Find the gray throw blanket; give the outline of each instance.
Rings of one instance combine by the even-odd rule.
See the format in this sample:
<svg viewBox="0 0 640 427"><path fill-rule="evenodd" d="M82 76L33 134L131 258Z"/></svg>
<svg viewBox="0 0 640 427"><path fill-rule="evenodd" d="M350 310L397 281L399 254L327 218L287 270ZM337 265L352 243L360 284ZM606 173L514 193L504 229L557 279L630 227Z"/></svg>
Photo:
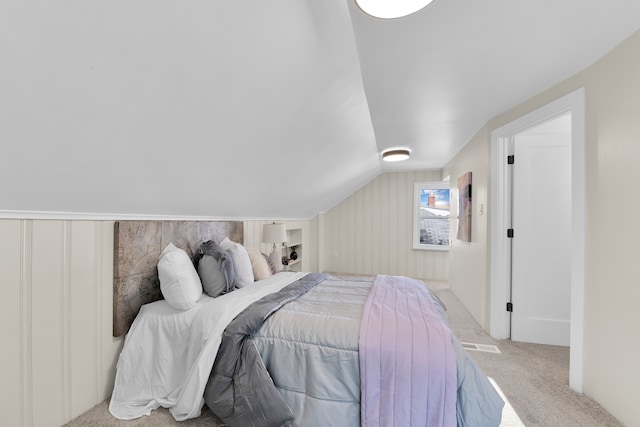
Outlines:
<svg viewBox="0 0 640 427"><path fill-rule="evenodd" d="M219 350L205 390L205 402L214 413L230 426L257 427L283 426L293 423L293 414L271 379L253 342L252 337L270 315L286 304L298 298L329 276L321 273L310 273L278 292L266 296L252 304L235 318L225 329Z"/></svg>

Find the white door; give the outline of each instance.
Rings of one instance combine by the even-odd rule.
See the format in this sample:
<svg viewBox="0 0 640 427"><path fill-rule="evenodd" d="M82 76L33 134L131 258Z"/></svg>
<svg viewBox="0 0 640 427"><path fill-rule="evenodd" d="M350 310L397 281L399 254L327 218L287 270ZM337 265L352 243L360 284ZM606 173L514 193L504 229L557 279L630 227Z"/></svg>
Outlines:
<svg viewBox="0 0 640 427"><path fill-rule="evenodd" d="M512 241L512 294L511 339L515 341L568 346L570 341L571 225L571 135L538 135L522 134L515 137L513 149L516 158L513 166L512 223L514 234Z"/></svg>

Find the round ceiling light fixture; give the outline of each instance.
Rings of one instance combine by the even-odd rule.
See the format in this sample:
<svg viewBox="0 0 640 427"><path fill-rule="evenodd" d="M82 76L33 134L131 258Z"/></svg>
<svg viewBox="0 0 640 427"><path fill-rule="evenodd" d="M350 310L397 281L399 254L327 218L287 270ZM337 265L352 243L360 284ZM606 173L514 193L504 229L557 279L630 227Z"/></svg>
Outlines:
<svg viewBox="0 0 640 427"><path fill-rule="evenodd" d="M403 17L414 13L422 9L431 3L434 0L406 0L402 1L384 0L355 0L355 2L362 11L371 16L379 18L388 19Z"/></svg>
<svg viewBox="0 0 640 427"><path fill-rule="evenodd" d="M393 162L405 160L409 158L411 153L409 149L403 149L393 149L387 150L382 152L382 159L385 161Z"/></svg>

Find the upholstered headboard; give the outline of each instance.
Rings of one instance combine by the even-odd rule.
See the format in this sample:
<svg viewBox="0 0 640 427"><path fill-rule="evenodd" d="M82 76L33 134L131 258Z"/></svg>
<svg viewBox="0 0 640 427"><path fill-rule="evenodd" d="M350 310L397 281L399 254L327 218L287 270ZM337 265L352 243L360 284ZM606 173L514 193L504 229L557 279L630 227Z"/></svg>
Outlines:
<svg viewBox="0 0 640 427"><path fill-rule="evenodd" d="M120 336L126 333L142 305L162 298L157 271L157 263L161 252L169 242L185 250L192 258L201 244L209 239L219 243L226 237L235 242L244 243L243 221L120 221L115 223L114 238L114 284L113 307L113 336Z"/></svg>

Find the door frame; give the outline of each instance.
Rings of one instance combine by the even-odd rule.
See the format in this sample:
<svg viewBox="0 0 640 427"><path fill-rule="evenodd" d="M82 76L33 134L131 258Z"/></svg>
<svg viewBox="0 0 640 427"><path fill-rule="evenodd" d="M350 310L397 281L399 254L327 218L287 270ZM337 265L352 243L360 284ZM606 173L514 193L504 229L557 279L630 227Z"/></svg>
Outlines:
<svg viewBox="0 0 640 427"><path fill-rule="evenodd" d="M517 134L524 130L566 113L571 112L571 192L572 196L571 265L571 315L570 338L570 369L569 384L571 388L579 393L583 393L584 331L585 230L585 90L580 88L505 125L491 132L491 203L490 228L490 335L497 339L508 339L510 335L510 316L506 309L506 303L510 301L510 243L506 235L510 217L511 201L507 179L509 175L506 159L508 142Z"/></svg>

